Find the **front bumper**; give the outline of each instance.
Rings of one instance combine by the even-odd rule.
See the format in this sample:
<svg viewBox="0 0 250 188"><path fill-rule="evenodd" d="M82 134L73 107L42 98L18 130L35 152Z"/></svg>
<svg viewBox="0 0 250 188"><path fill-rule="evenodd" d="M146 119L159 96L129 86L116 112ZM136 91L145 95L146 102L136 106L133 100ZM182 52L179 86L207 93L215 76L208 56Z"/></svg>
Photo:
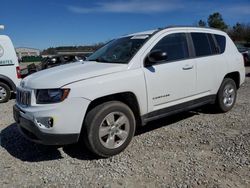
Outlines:
<svg viewBox="0 0 250 188"><path fill-rule="evenodd" d="M13 113L15 121L16 121L20 131L25 137L34 142L43 144L48 145L62 145L75 143L78 141L81 131L84 119L85 114L90 101L82 98L71 98L64 101L60 103L47 105L33 105L26 107L16 104L13 108ZM53 122L52 126L47 126L47 118L51 118Z"/></svg>
<svg viewBox="0 0 250 188"><path fill-rule="evenodd" d="M27 138L27 139L37 143L48 145L63 145L75 143L78 141L79 137L80 134L51 134L42 132L33 122L25 118L20 115L20 109L15 105L13 108L14 118L18 126L19 130L23 136Z"/></svg>

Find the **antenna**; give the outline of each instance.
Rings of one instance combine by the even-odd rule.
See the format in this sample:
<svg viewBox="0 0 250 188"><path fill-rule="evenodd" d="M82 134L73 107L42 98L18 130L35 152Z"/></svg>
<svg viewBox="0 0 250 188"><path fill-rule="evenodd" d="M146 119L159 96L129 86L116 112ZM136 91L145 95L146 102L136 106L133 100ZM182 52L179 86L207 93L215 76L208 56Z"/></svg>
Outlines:
<svg viewBox="0 0 250 188"><path fill-rule="evenodd" d="M0 30L4 30L4 25L0 25Z"/></svg>

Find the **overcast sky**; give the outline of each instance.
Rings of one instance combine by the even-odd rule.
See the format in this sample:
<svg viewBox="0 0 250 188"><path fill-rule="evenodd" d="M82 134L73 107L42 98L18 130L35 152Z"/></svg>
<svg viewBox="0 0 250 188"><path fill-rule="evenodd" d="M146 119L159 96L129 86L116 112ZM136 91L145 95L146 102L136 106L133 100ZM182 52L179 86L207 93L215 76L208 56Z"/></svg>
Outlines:
<svg viewBox="0 0 250 188"><path fill-rule="evenodd" d="M201 19L207 20L208 15L214 12L220 12L227 24L233 25L237 22L241 22L250 23L250 0L186 0L91 0L1 0L0 7L0 24L4 24L6 29L0 33L9 35L14 43L15 47L30 47L42 49L50 47L65 45L80 45L91 44L99 42L104 42L121 35L135 32L163 27L170 25L193 25Z"/></svg>

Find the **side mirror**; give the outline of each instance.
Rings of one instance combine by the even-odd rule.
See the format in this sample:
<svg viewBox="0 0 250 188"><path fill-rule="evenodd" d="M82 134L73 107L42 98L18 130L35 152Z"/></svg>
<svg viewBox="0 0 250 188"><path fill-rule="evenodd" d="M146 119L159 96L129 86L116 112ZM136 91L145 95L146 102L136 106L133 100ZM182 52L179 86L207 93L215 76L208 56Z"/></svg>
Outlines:
<svg viewBox="0 0 250 188"><path fill-rule="evenodd" d="M167 60L168 58L167 52L164 52L160 50L153 50L155 51L151 51L148 55L145 62L145 66L151 66L155 64L160 63Z"/></svg>

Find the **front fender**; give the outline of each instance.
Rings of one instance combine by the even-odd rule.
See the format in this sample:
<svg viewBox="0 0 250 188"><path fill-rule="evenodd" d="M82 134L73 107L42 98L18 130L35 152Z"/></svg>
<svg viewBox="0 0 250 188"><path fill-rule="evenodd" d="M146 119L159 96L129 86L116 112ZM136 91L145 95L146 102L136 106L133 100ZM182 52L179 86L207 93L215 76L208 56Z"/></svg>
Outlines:
<svg viewBox="0 0 250 188"><path fill-rule="evenodd" d="M105 75L84 80L77 82L72 83L64 86L64 88L71 88L70 97L82 97L92 101L101 97L102 97L114 94L126 92L130 92L134 94L138 100L139 107L140 109L141 115L147 113L147 97L145 80L141 69L137 69L133 70L128 70L123 72L108 74L110 75Z"/></svg>

